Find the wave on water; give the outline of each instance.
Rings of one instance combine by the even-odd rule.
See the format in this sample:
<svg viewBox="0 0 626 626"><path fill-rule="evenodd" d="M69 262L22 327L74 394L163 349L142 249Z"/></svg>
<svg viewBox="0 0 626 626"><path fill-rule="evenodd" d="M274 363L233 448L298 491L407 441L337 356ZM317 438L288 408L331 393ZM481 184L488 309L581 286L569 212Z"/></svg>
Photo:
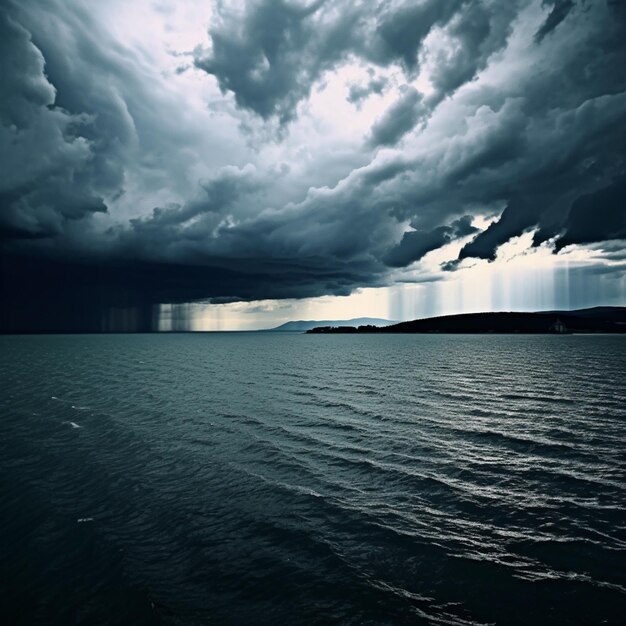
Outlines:
<svg viewBox="0 0 626 626"><path fill-rule="evenodd" d="M141 624L431 624L455 626L549 624L619 624L626 613L626 336L409 336L375 335L321 337L309 335L248 334L0 337L0 472L3 558L0 573L10 583L0 593L10 624L126 623Z"/></svg>

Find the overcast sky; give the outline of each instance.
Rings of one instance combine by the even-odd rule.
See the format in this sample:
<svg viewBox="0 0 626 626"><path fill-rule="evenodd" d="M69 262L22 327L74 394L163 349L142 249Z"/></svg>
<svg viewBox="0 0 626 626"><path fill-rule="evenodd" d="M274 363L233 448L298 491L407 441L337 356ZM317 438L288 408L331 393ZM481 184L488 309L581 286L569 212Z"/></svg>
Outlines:
<svg viewBox="0 0 626 626"><path fill-rule="evenodd" d="M516 309L525 310L626 303L626 3L621 0L414 0L410 1L262 0L241 2L197 0L0 0L0 229L4 327L21 320L59 322L77 315L105 326L155 324L163 328L256 328L296 318L326 319L371 316L405 319L461 311Z"/></svg>

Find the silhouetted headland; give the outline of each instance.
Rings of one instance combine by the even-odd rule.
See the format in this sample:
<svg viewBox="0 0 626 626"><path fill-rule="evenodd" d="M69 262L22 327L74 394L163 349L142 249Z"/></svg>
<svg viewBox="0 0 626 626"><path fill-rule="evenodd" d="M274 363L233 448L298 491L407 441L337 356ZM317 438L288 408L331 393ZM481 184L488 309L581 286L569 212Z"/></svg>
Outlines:
<svg viewBox="0 0 626 626"><path fill-rule="evenodd" d="M460 314L407 321L383 327L364 325L356 327L336 327L330 326L316 327L306 332L311 334L368 333L521 333L546 334L595 333L626 333L626 307L595 307L595 308L566 311L526 312L507 312Z"/></svg>
<svg viewBox="0 0 626 626"><path fill-rule="evenodd" d="M366 326L376 326L374 327L387 326L397 323L396 321L378 318L361 317L347 320L296 320L287 322L279 326L267 330L274 332L280 332L307 331L321 326L342 327L349 326L353 327Z"/></svg>

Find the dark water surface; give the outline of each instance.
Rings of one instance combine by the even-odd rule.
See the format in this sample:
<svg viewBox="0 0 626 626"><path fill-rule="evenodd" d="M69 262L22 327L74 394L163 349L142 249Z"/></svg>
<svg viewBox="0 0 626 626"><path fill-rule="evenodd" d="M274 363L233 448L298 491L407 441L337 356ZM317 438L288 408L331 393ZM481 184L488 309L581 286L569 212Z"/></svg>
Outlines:
<svg viewBox="0 0 626 626"><path fill-rule="evenodd" d="M626 624L626 336L505 336L234 334L193 335L42 336L0 337L0 622L12 624Z"/></svg>

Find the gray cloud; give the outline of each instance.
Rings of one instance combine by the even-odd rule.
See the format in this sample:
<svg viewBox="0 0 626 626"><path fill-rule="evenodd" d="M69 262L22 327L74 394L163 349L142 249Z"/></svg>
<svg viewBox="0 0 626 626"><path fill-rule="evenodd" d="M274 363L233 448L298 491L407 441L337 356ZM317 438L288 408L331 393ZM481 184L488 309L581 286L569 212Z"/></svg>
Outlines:
<svg viewBox="0 0 626 626"><path fill-rule="evenodd" d="M210 231L217 227L226 216L228 211L234 207L237 201L259 189L262 184L257 180L255 168L249 165L241 169L230 166L223 167L213 178L201 183L198 195L183 206L177 205L165 208L157 207L149 218L140 218L129 220L134 230L149 228L157 231L169 227L174 226L197 232L200 226L203 231Z"/></svg>
<svg viewBox="0 0 626 626"><path fill-rule="evenodd" d="M293 120L298 103L310 93L311 86L325 70L333 67L349 50L354 21L361 18L354 10L343 11L339 16L326 15L326 6L330 4L319 0L306 6L279 0L263 0L248 3L243 16L221 4L217 6L219 21L210 28L211 49L196 51L195 66L216 77L223 92L234 92L238 105L251 110L264 118L275 116L283 123Z"/></svg>
<svg viewBox="0 0 626 626"><path fill-rule="evenodd" d="M347 3L329 0L301 4L284 0L258 0L246 4L243 12L219 3L218 17L209 30L211 45L208 49L198 48L195 54L195 67L215 76L223 93L232 92L238 105L266 119L276 117L283 126L295 118L298 104L309 95L312 87L326 71L334 69L349 58L358 58L381 67L395 65L402 68L407 78L415 78L419 69L419 56L426 38L436 29L448 26L446 34L453 42L454 54L438 54L429 61L435 65L434 80L438 92L431 102L431 109L443 98L474 77L477 71L484 68L490 55L505 45L518 2L503 3L479 0L426 0L422 2L369 2ZM371 82L365 92L355 86L348 98L356 102L368 93L382 89L380 80Z"/></svg>
<svg viewBox="0 0 626 626"><path fill-rule="evenodd" d="M0 184L0 237L13 238L46 238L62 232L67 221L81 219L94 213L106 210L96 181L91 170L93 148L87 130L92 121L88 116L71 114L55 105L56 91L45 75L43 55L33 42L30 33L4 13L0 15L0 66L2 73L0 100L0 152L3 174Z"/></svg>
<svg viewBox="0 0 626 626"><path fill-rule="evenodd" d="M414 230L405 233L400 243L387 254L384 260L390 267L404 267L420 259L429 252L437 249L455 240L479 232L477 228L472 226L472 216L465 216L446 226L441 226L430 231L420 231Z"/></svg>
<svg viewBox="0 0 626 626"><path fill-rule="evenodd" d="M550 3L546 2L544 4L552 4L552 9L544 22L535 34L535 40L539 42L559 25L567 16L574 6L574 2L571 0L554 0Z"/></svg>
<svg viewBox="0 0 626 626"><path fill-rule="evenodd" d="M352 84L349 89L347 100L353 104L358 106L372 94L382 94L389 81L385 77L381 76L376 77L373 72L371 72L369 81L365 84Z"/></svg>
<svg viewBox="0 0 626 626"><path fill-rule="evenodd" d="M556 246L557 251L569 245L591 243L615 239L626 239L626 176L622 176L608 186L596 191L577 198L572 205L564 223L564 232L558 240Z"/></svg>
<svg viewBox="0 0 626 626"><path fill-rule="evenodd" d="M434 27L444 25L454 16L456 11L465 4L465 0L427 0L420 3L407 2L379 4L374 18L373 35L370 39L372 45L364 54L368 59L385 66L399 62L411 76L419 69L418 54L425 39Z"/></svg>
<svg viewBox="0 0 626 626"><path fill-rule="evenodd" d="M417 124L418 120L425 115L426 111L422 101L422 97L416 89L408 87L402 95L373 126L369 142L373 147L394 145Z"/></svg>
<svg viewBox="0 0 626 626"><path fill-rule="evenodd" d="M505 242L535 225L539 215L538 211L532 209L532 200L529 207L527 199L518 199L509 204L505 209L499 220L493 223L473 240L464 246L459 254L459 260L471 257L492 260L496 258L497 247Z"/></svg>
<svg viewBox="0 0 626 626"><path fill-rule="evenodd" d="M626 23L624 7L608 3L585 11L572 11L567 22L570 32L554 30L552 37L541 42L541 46L556 45L561 33L563 54L558 63L550 64L547 59L541 59L540 75L534 75L517 86L522 125L517 130L508 123L503 130L522 140L514 168L506 159L500 162L495 183L482 198L487 201L496 197L505 200L508 205L499 220L461 251L460 258L476 257L494 260L498 246L527 229L538 227L535 245L564 235L569 209L579 196L592 193L609 184L613 177L624 172L624 158L626 106L626 81L618 69L626 54L626 45L620 33ZM593 231L596 242L608 238L614 223L607 212L597 205L598 225ZM557 242L557 250L564 248L564 242ZM502 145L506 146L508 141L504 134ZM586 242L594 240L591 235Z"/></svg>
<svg viewBox="0 0 626 626"><path fill-rule="evenodd" d="M494 260L498 246L530 228L539 227L534 243L539 244L553 237L560 237L567 214L572 204L581 193L590 193L604 183L609 183L616 170L624 172L623 147L626 136L620 129L625 116L626 94L589 99L576 110L558 113L546 126L539 124L536 128L526 127L526 146L523 159L518 159L515 167L510 168L519 176L500 180L507 186L493 189L510 201L498 220L463 248L459 258L476 257ZM613 224L608 214L598 205L597 218L599 223L594 232L607 234L587 242L605 240ZM557 242L557 249L564 247ZM600 225L606 219L606 226Z"/></svg>
<svg viewBox="0 0 626 626"><path fill-rule="evenodd" d="M433 99L435 103L474 78L479 71L485 68L490 57L505 46L511 31L512 24L518 13L518 7L524 3L514 0L505 3L497 2L472 2L465 4L452 18L444 32L451 44L435 55L432 81L437 93Z"/></svg>
<svg viewBox="0 0 626 626"><path fill-rule="evenodd" d="M65 2L50 0L44 4L31 0L16 2L6 0L1 9L2 26L3 104L0 113L0 150L7 169L0 192L4 194L2 217L14 233L18 229L26 236L60 236L72 231L81 236L74 221L85 218L87 230L90 214L109 211L112 218L125 219L114 210L125 195L188 195L195 182L188 174L201 161L217 163L233 156L233 151L218 124L214 129L201 128L170 94L154 89L154 77L145 69L145 61L136 52L124 49L79 1ZM220 143L219 151L206 149L216 140Z"/></svg>
<svg viewBox="0 0 626 626"><path fill-rule="evenodd" d="M47 284L63 284L63 296L73 303L72 290L115 306L210 299L220 302L349 293L358 287L390 284L393 267L405 267L447 243L476 233L457 258L495 259L499 245L529 229L536 229L535 245L554 240L556 249L623 238L626 127L625 12L622 5L600 2L581 7L555 2L546 10L537 2L442 1L373 3L314 2L307 6L273 0L246 3L239 14L222 7L210 31L211 49L196 52L195 66L214 76L223 92L233 93L237 106L256 113L261 130L265 119L297 124L297 109L324 74L350 60L371 66L371 82L348 93L353 103L386 88L376 73L392 64L407 83L427 68L434 91L426 96L410 85L371 128L366 148L396 147L368 153L360 136L344 161L355 169L314 185L303 183L310 174L298 157L284 169L273 161L285 144L271 137L267 153L251 151L239 137L219 133L225 114L205 130L175 97L154 90L146 64L104 33L80 0L39 2L3 2L0 18L1 49L0 150L4 170L0 190L0 235L5 287L15 299L20 285L32 285L33 301L51 293ZM498 217L484 232L475 233L470 218L478 214ZM154 193L150 213L134 211L133 200ZM310 147L302 134L302 150L328 150L325 143ZM332 171L332 158L313 161ZM487 79L473 81L486 68Z"/></svg>

